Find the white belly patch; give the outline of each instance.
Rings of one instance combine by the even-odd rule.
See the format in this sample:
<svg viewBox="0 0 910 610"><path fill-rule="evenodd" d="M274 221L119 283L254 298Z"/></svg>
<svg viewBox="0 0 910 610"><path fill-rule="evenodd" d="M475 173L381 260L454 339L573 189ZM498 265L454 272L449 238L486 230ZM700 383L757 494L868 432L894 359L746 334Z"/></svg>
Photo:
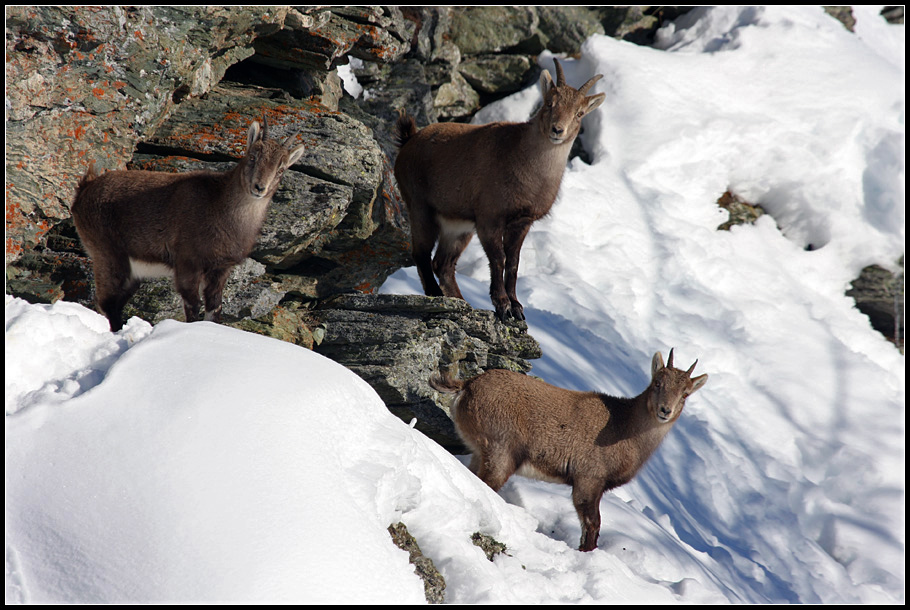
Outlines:
<svg viewBox="0 0 910 610"><path fill-rule="evenodd" d="M524 462L515 473L521 476L552 483L556 483L565 484L565 480L547 475L538 469L529 462Z"/></svg>
<svg viewBox="0 0 910 610"><path fill-rule="evenodd" d="M174 273L173 269L165 264L157 263L150 263L136 260L131 258L129 259L131 276L136 279L145 279L163 277L173 277Z"/></svg>
<svg viewBox="0 0 910 610"><path fill-rule="evenodd" d="M455 237L474 232L475 230L475 224L473 221L465 220L458 220L448 219L438 215L436 218L439 225L441 233L450 236Z"/></svg>

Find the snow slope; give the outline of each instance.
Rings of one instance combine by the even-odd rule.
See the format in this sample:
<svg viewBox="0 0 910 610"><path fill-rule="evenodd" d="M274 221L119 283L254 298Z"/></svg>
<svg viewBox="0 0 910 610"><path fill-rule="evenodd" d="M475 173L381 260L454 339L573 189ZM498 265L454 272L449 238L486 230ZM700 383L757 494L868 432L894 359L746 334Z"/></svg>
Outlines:
<svg viewBox="0 0 910 610"><path fill-rule="evenodd" d="M662 31L658 50L597 36L586 42L581 59L561 61L573 85L602 72L596 91L608 94L604 105L586 120L584 139L593 163L571 162L551 216L535 224L524 245L518 287L532 334L544 347L532 373L560 386L634 396L647 385L650 357L675 346L677 361L710 376L639 478L603 498L600 548L590 553L576 552L580 531L567 487L515 477L496 495L446 452L388 413L374 392L349 371L301 348L212 324L164 322L154 328L135 318L114 335L100 316L74 304L32 305L6 297L6 602L224 601L405 603L423 600L421 584L384 529L401 519L447 579L446 602L902 603L904 599L904 358L878 334L843 292L865 264L892 266L904 249L904 26L887 26L872 8L858 7L856 35L814 7L723 7L697 10ZM474 306L489 309L487 260L474 242L459 263L461 289ZM714 202L728 188L771 212L754 225L715 231L726 218ZM537 99L533 88L484 111L480 120L527 117ZM469 540L475 530L506 543L509 552L489 562ZM390 277L384 292L420 292L413 268Z"/></svg>

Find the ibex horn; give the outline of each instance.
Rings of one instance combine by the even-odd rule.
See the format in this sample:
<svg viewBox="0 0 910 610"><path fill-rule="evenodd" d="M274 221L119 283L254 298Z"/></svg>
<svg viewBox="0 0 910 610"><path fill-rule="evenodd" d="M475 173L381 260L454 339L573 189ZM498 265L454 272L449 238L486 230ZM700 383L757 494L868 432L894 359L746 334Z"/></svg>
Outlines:
<svg viewBox="0 0 910 610"><path fill-rule="evenodd" d="M589 89L599 80L604 76L599 74L591 78L583 85L578 89L579 93L586 94Z"/></svg>
<svg viewBox="0 0 910 610"><path fill-rule="evenodd" d="M559 62L554 58L555 67L557 76L556 83L557 87L561 87L565 85L565 80L563 71L561 66Z"/></svg>
<svg viewBox="0 0 910 610"><path fill-rule="evenodd" d="M698 361L696 358L696 360L687 371L687 375L690 376L693 371Z"/></svg>
<svg viewBox="0 0 910 610"><path fill-rule="evenodd" d="M302 129L297 129L290 134L282 144L286 148L288 148L291 142L301 133Z"/></svg>
<svg viewBox="0 0 910 610"><path fill-rule="evenodd" d="M673 364L673 352L674 348L671 348L668 359L667 368L672 368Z"/></svg>

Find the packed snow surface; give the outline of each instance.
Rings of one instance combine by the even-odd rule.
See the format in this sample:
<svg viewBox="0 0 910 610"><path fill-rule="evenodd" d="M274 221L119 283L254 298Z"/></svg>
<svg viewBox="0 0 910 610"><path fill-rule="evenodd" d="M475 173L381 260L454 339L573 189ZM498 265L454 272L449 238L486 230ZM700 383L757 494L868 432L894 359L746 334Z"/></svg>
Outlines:
<svg viewBox="0 0 910 610"><path fill-rule="evenodd" d="M856 34L815 7L722 7L696 10L659 31L659 48L646 48L604 37L588 39L579 60L562 59L570 85L604 74L593 91L607 94L604 105L587 118L583 138L592 162L571 161L552 215L535 224L523 247L517 292L544 354L531 372L558 386L632 396L646 388L651 355L675 347L676 363L710 375L656 454L632 483L604 495L599 549L578 553L580 530L567 487L514 476L497 495L450 455L388 411L370 388L347 369L302 348L210 323L164 322L153 328L135 317L118 333L109 332L105 318L76 304L34 305L6 298L6 602L260 601L265 602L407 603L424 601L422 584L385 529L402 520L446 579L446 602L595 602L618 603L705 602L902 603L904 599L904 359L844 294L849 282L869 263L894 268L904 243L904 28L885 24L875 7L856 7ZM489 309L487 260L474 242L460 261L459 283L473 306ZM727 218L715 202L727 190L768 210L754 225L715 230ZM485 110L479 120L526 120L540 97L534 87ZM383 292L421 292L413 267L390 277ZM490 535L508 547L491 562L469 539L474 531Z"/></svg>

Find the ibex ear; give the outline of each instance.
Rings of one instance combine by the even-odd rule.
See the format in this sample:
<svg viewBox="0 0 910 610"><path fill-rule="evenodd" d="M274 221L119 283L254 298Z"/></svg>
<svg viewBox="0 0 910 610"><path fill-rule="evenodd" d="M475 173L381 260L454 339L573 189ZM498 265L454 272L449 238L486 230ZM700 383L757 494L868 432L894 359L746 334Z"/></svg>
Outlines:
<svg viewBox="0 0 910 610"><path fill-rule="evenodd" d="M259 122L253 121L249 128L248 135L247 149L249 150L257 140L259 136L260 132L260 127Z"/></svg>
<svg viewBox="0 0 910 610"><path fill-rule="evenodd" d="M294 165L302 156L304 152L305 147L302 145L293 150L290 154L287 163L287 167Z"/></svg>
<svg viewBox="0 0 910 610"><path fill-rule="evenodd" d="M605 93L595 95L586 98L587 106L584 112L585 114L589 113L594 110L602 104L605 99Z"/></svg>
<svg viewBox="0 0 910 610"><path fill-rule="evenodd" d="M539 84L542 96L545 97L550 89L553 85L552 78L547 70L543 70L539 80Z"/></svg>
<svg viewBox="0 0 910 610"><path fill-rule="evenodd" d="M690 395L702 387L706 383L708 376L707 374L703 374L693 379L692 378L693 386L689 393Z"/></svg>
<svg viewBox="0 0 910 610"><path fill-rule="evenodd" d="M655 354L652 360L651 370L652 378L656 375L658 371L662 370L664 368L664 362L661 354L658 350Z"/></svg>

